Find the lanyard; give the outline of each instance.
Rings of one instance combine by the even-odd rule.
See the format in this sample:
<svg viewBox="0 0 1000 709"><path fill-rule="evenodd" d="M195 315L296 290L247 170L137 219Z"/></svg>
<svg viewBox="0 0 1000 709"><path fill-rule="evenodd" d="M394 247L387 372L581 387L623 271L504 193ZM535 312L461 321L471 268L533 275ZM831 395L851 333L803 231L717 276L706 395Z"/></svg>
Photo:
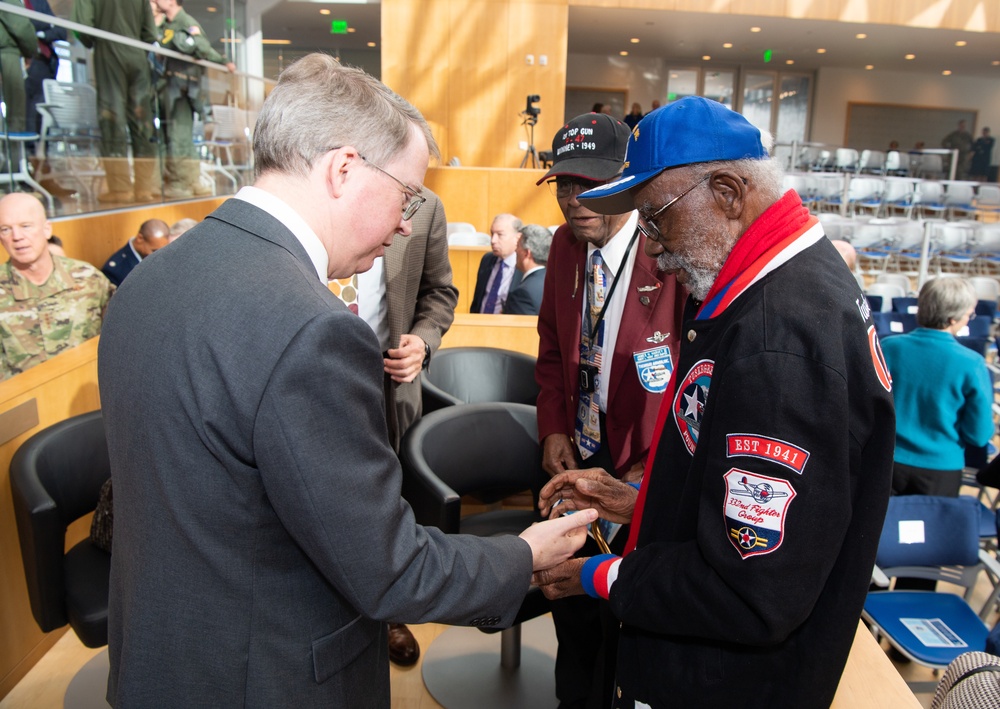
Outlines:
<svg viewBox="0 0 1000 709"><path fill-rule="evenodd" d="M596 319L592 324L589 321L590 313L589 297L586 309L588 325L588 338L593 336L599 327L604 317L627 261L630 251L638 236L639 230L637 226L627 246L618 270L614 277L614 280L609 290L602 307Z"/></svg>

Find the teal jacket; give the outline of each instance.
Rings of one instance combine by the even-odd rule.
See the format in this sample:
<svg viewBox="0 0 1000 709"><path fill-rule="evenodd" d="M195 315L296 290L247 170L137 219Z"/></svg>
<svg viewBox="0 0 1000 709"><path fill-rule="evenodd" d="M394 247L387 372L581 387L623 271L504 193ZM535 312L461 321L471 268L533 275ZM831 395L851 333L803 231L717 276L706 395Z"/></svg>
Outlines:
<svg viewBox="0 0 1000 709"><path fill-rule="evenodd" d="M882 349L893 380L892 384L896 413L896 440L894 462L932 470L961 470L964 466L964 450L966 446L984 446L994 434L991 379L983 357L961 344L947 331L919 328L909 333L887 337L882 342Z"/></svg>

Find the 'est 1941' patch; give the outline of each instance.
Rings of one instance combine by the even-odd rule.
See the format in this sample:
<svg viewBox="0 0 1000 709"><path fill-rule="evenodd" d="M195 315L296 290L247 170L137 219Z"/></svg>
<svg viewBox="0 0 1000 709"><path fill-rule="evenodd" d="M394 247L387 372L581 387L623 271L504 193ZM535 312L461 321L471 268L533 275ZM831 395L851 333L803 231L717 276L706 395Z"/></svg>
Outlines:
<svg viewBox="0 0 1000 709"><path fill-rule="evenodd" d="M796 493L791 484L785 480L756 474L732 467L724 476L726 484L726 498L724 506L724 515L731 542L743 558L775 551L782 543L785 519L788 508Z"/></svg>
<svg viewBox="0 0 1000 709"><path fill-rule="evenodd" d="M770 437L747 433L745 434L727 434L727 457L746 456L771 461L789 468L801 475L810 456L809 452L804 449L782 440Z"/></svg>

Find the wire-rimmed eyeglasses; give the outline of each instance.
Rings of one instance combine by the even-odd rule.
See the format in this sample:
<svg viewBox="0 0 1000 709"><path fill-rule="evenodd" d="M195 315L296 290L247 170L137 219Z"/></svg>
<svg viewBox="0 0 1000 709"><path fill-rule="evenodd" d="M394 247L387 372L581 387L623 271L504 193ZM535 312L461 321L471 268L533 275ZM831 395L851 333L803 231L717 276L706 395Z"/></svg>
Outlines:
<svg viewBox="0 0 1000 709"><path fill-rule="evenodd" d="M648 238L658 241L661 236L661 233L655 222L661 215L674 205L681 199L711 177L711 173L705 175L695 183L675 197L659 208L647 218L640 213L640 217L638 223L639 230Z"/></svg>
<svg viewBox="0 0 1000 709"><path fill-rule="evenodd" d="M417 190L409 186L382 168L370 161L364 156L359 153L359 156L364 163L390 178L400 186L406 195L409 195L409 200L403 209L402 218L405 221L410 220L416 213L422 204L426 201L426 197L422 196Z"/></svg>

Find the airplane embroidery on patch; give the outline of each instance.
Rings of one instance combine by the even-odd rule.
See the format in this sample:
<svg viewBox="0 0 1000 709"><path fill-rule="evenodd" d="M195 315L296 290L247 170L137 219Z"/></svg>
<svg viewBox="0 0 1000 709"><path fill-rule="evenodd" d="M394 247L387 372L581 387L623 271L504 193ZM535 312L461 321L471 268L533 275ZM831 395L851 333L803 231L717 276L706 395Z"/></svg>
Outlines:
<svg viewBox="0 0 1000 709"><path fill-rule="evenodd" d="M758 555L771 553L780 547L784 538L785 521L790 504L797 494L789 481L732 468L724 476L726 487L724 510L725 523L730 541L744 559Z"/></svg>

